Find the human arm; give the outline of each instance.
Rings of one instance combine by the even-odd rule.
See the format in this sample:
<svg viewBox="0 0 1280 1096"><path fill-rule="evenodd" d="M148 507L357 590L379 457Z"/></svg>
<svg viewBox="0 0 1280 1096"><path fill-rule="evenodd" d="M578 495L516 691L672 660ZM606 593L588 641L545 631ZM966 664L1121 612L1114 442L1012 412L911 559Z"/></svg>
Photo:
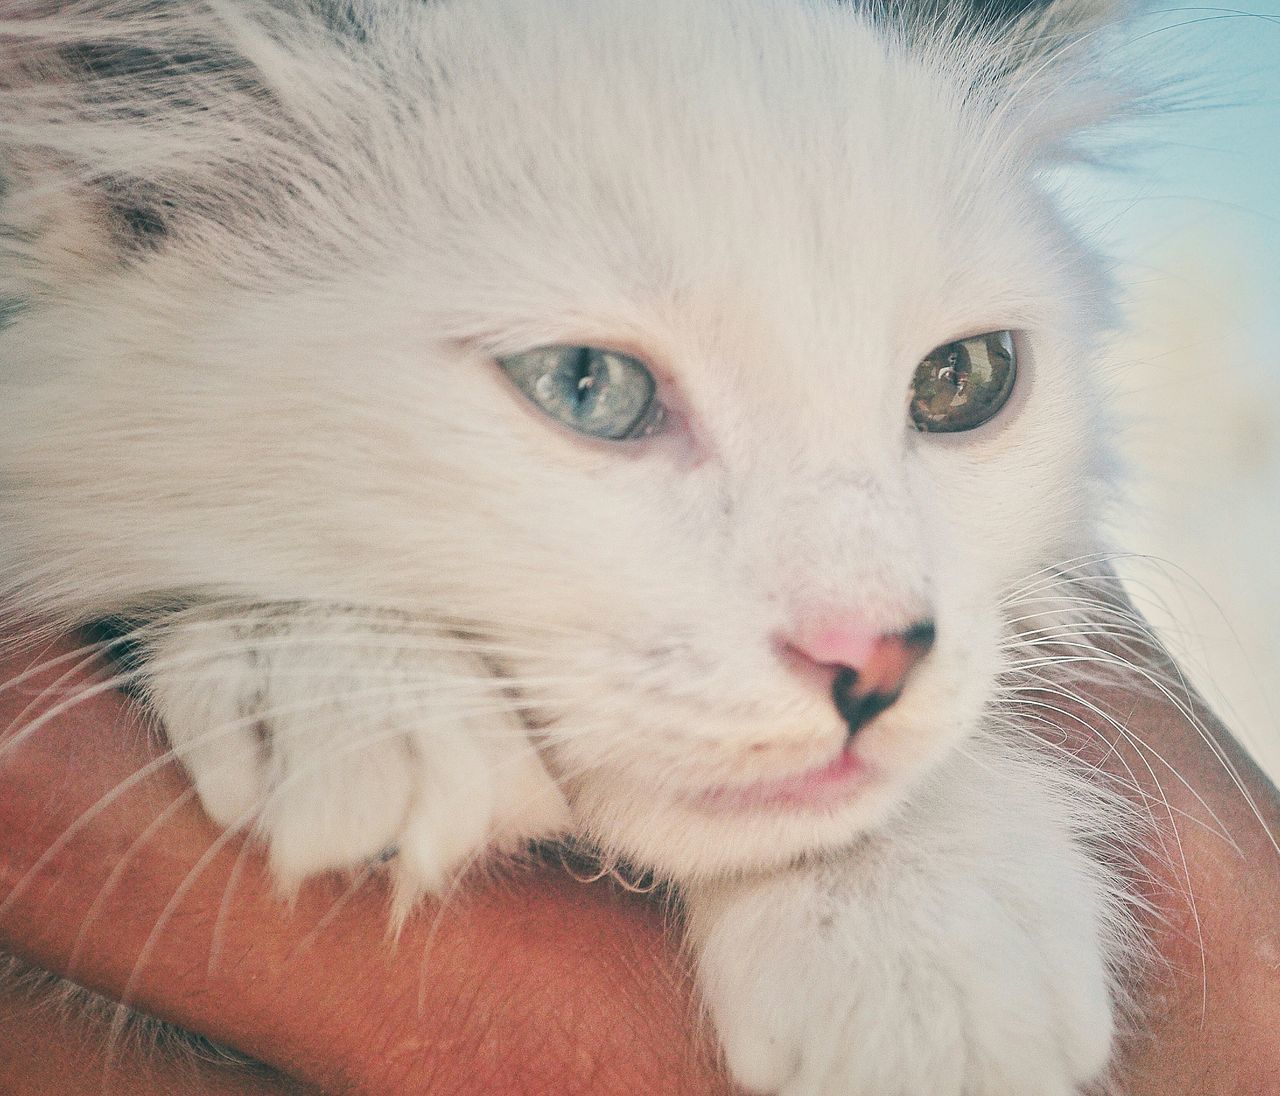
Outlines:
<svg viewBox="0 0 1280 1096"><path fill-rule="evenodd" d="M278 899L258 857L204 821L177 766L157 762L160 751L131 703L107 690L50 718L20 743L0 747L0 832L4 832L0 886L0 943L43 966L244 1052L326 1092L372 1093L613 1092L715 1093L726 1089L694 1015L688 978L660 908L606 886L583 886L560 871L527 872L465 889L443 906L427 906L407 924L394 946L387 939L387 902L381 887L323 878L306 886L291 905ZM0 725L31 725L61 694L51 694L22 711L59 677L53 670L0 693ZM5 664L0 680L12 680L33 656ZM66 650L43 651L45 661Z"/></svg>
<svg viewBox="0 0 1280 1096"><path fill-rule="evenodd" d="M1136 810L1148 811L1157 831L1146 842L1141 864L1150 877L1141 892L1153 907L1142 926L1151 939L1156 959L1133 988L1140 1014L1121 1043L1118 1071L1121 1092L1129 1096L1234 1096L1280 1092L1280 896L1280 797L1272 783L1185 679L1179 667L1149 636L1143 623L1126 600L1101 601L1097 609L1107 620L1128 622L1122 636L1099 634L1097 673L1072 674L1069 688L1060 683L1030 699L1051 705L1053 725L1040 731L1120 782Z"/></svg>
<svg viewBox="0 0 1280 1096"><path fill-rule="evenodd" d="M385 944L385 900L375 886L355 891L317 933L315 929L346 890L332 880L307 887L291 911L274 896L256 857L249 856L226 905L219 962L207 963L215 923L241 847L235 842L213 855L170 920L135 986L138 1005L250 1053L324 1090L350 1092L490 1091L509 1082L525 1092L726 1092L693 1013L689 984L660 910L648 902L545 870L470 891L457 902L414 918L394 951ZM1138 788L1171 806L1167 846L1185 855L1194 913L1179 858L1152 855L1153 899L1162 915L1148 926L1169 969L1155 968L1137 991L1145 1010L1144 1028L1125 1042L1122 1068L1131 1096L1265 1092L1280 1074L1280 1053L1272 1038L1280 1017L1280 984L1274 948L1280 937L1280 862L1264 829L1202 736L1171 700L1149 690L1134 691L1135 674L1088 686L1075 704L1051 697L1066 713L1049 732L1113 773L1133 772ZM139 729L138 712L113 693L50 721L21 751L0 753L0 827L22 839L5 845L2 888L7 892L78 814L156 754ZM24 898L0 917L0 934L26 955L54 969L67 971L75 936L107 876L148 822L186 790L180 774L169 766L121 797L51 861ZM117 996L127 984L138 951L172 894L217 836L188 800L117 881L92 921L74 970L90 985ZM1210 714L1199 708L1203 730L1232 763L1272 833L1280 823L1274 792ZM1116 713L1147 748L1121 741L1090 706ZM1171 670L1150 646L1133 652L1147 672ZM0 693L0 726L20 714L13 690ZM1238 853L1220 836L1218 823L1233 836Z"/></svg>

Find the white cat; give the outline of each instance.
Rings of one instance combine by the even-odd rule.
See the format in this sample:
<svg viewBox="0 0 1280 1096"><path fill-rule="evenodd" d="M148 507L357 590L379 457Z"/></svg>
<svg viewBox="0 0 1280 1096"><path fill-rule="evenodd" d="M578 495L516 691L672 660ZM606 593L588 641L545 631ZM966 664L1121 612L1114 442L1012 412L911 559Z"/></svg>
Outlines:
<svg viewBox="0 0 1280 1096"><path fill-rule="evenodd" d="M16 0L0 20L1 294L9 303L0 349L0 572L10 610L75 623L116 614L136 623L146 689L214 820L259 833L283 882L399 850L393 865L405 905L488 852L570 832L680 885L704 994L735 1077L751 1091L842 1096L1035 1096L1078 1092L1106 1074L1126 943L1123 888L1089 850L1110 813L1076 776L1010 729L999 708L1029 646L1024 594L1053 590L1053 569L1093 550L1106 442L1089 361L1109 307L1099 265L1054 211L1042 176L1119 98L1097 50L1107 0L1055 0L1047 6L838 3L833 0L191 0Z"/></svg>

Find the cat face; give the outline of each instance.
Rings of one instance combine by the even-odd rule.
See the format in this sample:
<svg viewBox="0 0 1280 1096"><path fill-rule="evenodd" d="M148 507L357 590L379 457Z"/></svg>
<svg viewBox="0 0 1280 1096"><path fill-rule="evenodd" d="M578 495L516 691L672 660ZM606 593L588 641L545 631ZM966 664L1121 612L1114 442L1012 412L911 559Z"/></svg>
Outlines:
<svg viewBox="0 0 1280 1096"><path fill-rule="evenodd" d="M47 585L105 609L162 592L387 606L447 624L461 644L481 633L489 702L517 704L586 831L607 847L679 873L768 864L839 842L884 818L928 769L976 728L1004 663L1008 593L1020 579L1089 547L1097 406L1087 363L1101 299L1095 266L1057 220L1037 178L1046 141L1059 136L1044 97L1018 98L1030 80L958 41L929 50L841 5L787 3L473 3L397 11L361 44L324 45L277 63L273 92L300 121L259 144L267 161L238 185L258 200L260 216L227 215L218 195L171 204L161 240L126 263L45 289L3 337L16 357L2 459L15 482L57 483L61 506L26 509L10 551L46 558ZM497 363L535 348L597 346L634 358L652 376L662 420L638 437L610 441L569 430L530 400ZM781 649L825 627L890 635L928 619L938 637L895 703L849 740L829 682ZM953 435L913 430L908 403L918 362L941 344L1005 329L1014 333L1018 381L992 421ZM834 790L810 798L787 790L829 778Z"/></svg>

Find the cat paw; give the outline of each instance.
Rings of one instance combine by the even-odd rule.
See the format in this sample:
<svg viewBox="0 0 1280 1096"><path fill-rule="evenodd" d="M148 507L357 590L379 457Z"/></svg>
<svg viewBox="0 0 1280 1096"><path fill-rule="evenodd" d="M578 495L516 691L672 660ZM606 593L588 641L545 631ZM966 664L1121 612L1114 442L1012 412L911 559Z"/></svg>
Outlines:
<svg viewBox="0 0 1280 1096"><path fill-rule="evenodd" d="M453 876L486 851L516 847L527 841L561 832L568 826L568 806L485 667L468 656L433 650L384 630L371 635L367 623L308 619L249 623L205 618L168 628L148 657L148 695L210 818L230 830L250 830L266 844L273 872L286 891L313 874L393 857L399 907L403 908L424 892L440 892Z"/></svg>
<svg viewBox="0 0 1280 1096"><path fill-rule="evenodd" d="M1098 876L1081 853L1052 832L1022 841L1018 830L1000 834L1000 820L967 849L963 811L956 819L941 818L941 838L920 841L918 832L851 851L848 860L800 868L770 877L693 889L688 899L702 991L733 1076L748 1092L807 1096L1074 1096L1098 1081L1109 1063L1114 1023Z"/></svg>
<svg viewBox="0 0 1280 1096"><path fill-rule="evenodd" d="M903 938L900 930L870 934L848 916L809 923L804 938L763 894L728 911L703 959L704 989L734 1077L750 1092L807 1096L1073 1096L1102 1071L1108 1059L1112 1028L1107 982L1096 955L1047 955L1041 934L1029 932L993 902L973 901L938 910L937 938ZM945 937L951 945L940 951L928 947Z"/></svg>

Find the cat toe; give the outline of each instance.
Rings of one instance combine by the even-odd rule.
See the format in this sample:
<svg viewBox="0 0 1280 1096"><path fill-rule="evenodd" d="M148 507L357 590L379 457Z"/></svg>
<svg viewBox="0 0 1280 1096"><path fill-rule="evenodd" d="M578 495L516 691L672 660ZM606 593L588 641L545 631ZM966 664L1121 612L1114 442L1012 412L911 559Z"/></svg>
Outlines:
<svg viewBox="0 0 1280 1096"><path fill-rule="evenodd" d="M272 759L274 781L261 802L254 832L266 843L273 873L285 891L292 891L308 876L328 870L348 868L380 857L383 849L400 843L402 829L415 797L414 779L403 743L394 739L348 749L338 756L288 756L283 749Z"/></svg>

